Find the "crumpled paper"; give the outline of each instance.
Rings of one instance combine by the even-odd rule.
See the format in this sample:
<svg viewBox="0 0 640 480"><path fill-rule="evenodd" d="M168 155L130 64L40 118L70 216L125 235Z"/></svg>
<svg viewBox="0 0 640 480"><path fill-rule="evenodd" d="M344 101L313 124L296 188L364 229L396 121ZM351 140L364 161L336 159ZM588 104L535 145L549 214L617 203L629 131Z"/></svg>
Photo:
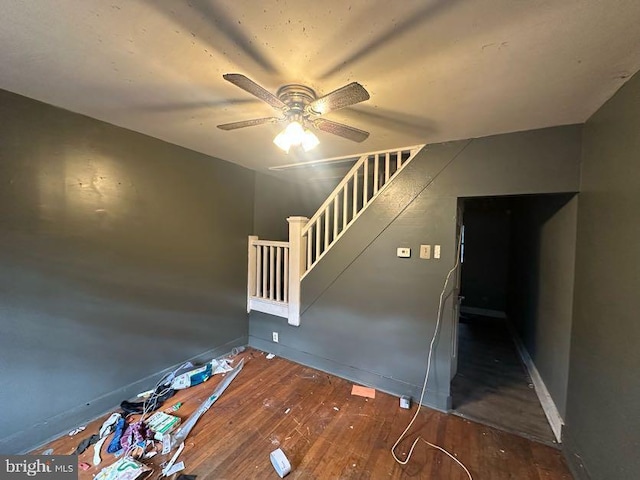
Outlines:
<svg viewBox="0 0 640 480"><path fill-rule="evenodd" d="M111 465L102 469L94 478L94 480L134 480L142 474L151 470L150 468L130 457L123 457Z"/></svg>
<svg viewBox="0 0 640 480"><path fill-rule="evenodd" d="M216 359L210 361L213 368L213 375L229 372L234 368L230 366L228 359L223 359L216 360Z"/></svg>

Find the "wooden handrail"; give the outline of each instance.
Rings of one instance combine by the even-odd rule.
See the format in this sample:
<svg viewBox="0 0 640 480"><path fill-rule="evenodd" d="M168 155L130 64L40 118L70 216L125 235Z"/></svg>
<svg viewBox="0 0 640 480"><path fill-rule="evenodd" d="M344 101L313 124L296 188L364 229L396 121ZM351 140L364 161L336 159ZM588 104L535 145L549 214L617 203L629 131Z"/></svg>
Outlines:
<svg viewBox="0 0 640 480"><path fill-rule="evenodd" d="M324 202L310 219L304 227L302 232L303 236L307 233L311 226L315 224L316 220L322 215L327 207L332 203L334 198L341 189L350 181L353 176L368 157L369 156L363 155L352 167L339 184L334 189Z"/></svg>
<svg viewBox="0 0 640 480"><path fill-rule="evenodd" d="M251 241L251 245L282 247L287 248L291 245L290 244L289 242L280 241L258 240L255 240Z"/></svg>

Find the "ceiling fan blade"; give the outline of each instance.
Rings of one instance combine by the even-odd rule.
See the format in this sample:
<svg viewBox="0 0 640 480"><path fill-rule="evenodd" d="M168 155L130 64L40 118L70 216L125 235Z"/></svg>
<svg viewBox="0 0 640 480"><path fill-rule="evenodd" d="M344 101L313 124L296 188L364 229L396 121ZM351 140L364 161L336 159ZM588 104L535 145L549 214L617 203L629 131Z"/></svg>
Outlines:
<svg viewBox="0 0 640 480"><path fill-rule="evenodd" d="M226 80L260 99L264 101L273 107L278 109L282 109L286 108L286 104L279 99L274 95L244 75L235 73L225 74L222 76Z"/></svg>
<svg viewBox="0 0 640 480"><path fill-rule="evenodd" d="M262 118L235 122L219 125L217 127L223 130L232 130L247 127L260 125L268 123L276 123L282 120L276 117L265 117L267 118Z"/></svg>
<svg viewBox="0 0 640 480"><path fill-rule="evenodd" d="M307 108L311 114L318 115L322 115L328 112L356 104L369 99L370 95L363 86L356 82L352 82L310 103Z"/></svg>
<svg viewBox="0 0 640 480"><path fill-rule="evenodd" d="M364 131L353 127L328 120L320 118L313 121L313 126L322 131L340 136L358 143L362 142L368 138L369 132Z"/></svg>

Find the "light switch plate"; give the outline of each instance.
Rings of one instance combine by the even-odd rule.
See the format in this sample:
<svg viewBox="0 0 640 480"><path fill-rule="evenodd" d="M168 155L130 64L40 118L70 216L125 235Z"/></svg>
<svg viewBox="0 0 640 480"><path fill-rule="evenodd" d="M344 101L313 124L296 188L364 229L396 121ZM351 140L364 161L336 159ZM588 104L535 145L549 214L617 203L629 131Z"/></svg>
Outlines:
<svg viewBox="0 0 640 480"><path fill-rule="evenodd" d="M431 245L421 245L420 248L420 258L423 259L430 259L431 257Z"/></svg>
<svg viewBox="0 0 640 480"><path fill-rule="evenodd" d="M441 246L439 245L434 245L434 258L436 259L440 259L441 255Z"/></svg>
<svg viewBox="0 0 640 480"><path fill-rule="evenodd" d="M402 247L398 247L397 250L397 257L404 258L410 258L411 254L411 250L410 248Z"/></svg>

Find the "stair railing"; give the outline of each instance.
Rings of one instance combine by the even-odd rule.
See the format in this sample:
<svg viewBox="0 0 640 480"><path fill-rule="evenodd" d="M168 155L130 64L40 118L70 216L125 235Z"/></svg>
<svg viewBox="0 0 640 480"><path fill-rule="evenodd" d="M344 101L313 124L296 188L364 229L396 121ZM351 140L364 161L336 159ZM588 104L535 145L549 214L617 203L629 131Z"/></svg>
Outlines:
<svg viewBox="0 0 640 480"><path fill-rule="evenodd" d="M306 260L302 278L308 274L321 259L362 213L366 208L382 191L396 175L415 155L424 145L419 145L391 151L374 152L363 154L316 212L302 229L303 243L306 249Z"/></svg>
<svg viewBox="0 0 640 480"><path fill-rule="evenodd" d="M298 326L300 322L301 292L301 281L312 269L399 172L412 160L424 145L419 145L399 149L362 154L347 174L316 212L311 219L304 217L289 217L289 242L260 240L257 236L249 236L248 256L247 312L254 310L286 318L291 325ZM328 159L332 161L356 158L356 156Z"/></svg>
<svg viewBox="0 0 640 480"><path fill-rule="evenodd" d="M289 269L290 247L289 242L285 242L261 240L256 236L249 236L248 262L247 311L258 310L287 318L289 301Z"/></svg>

